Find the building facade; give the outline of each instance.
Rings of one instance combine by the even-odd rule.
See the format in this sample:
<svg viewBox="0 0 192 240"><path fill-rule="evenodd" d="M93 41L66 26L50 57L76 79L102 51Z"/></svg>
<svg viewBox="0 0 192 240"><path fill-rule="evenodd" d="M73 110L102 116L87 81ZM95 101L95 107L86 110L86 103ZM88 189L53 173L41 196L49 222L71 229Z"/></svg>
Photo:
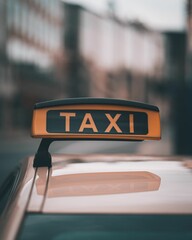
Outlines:
<svg viewBox="0 0 192 240"><path fill-rule="evenodd" d="M30 119L33 106L35 102L64 96L63 71L64 54L63 45L63 11L61 1L45 0L40 1L36 0L1 0L0 38L1 61L0 70L0 110L1 114L0 119L0 131L6 130L6 132L19 128L20 129L30 126Z"/></svg>
<svg viewBox="0 0 192 240"><path fill-rule="evenodd" d="M180 141L184 139L187 127L184 132L181 128L183 119L179 113L186 104L181 103L186 96L186 103L191 94L183 97L185 78L185 44L186 38L185 33L163 33L149 29L140 22L126 22L116 18L114 13L105 16L97 14L78 5L69 4L54 0L0 0L0 15L0 117L0 133L21 129L30 129L31 115L34 103L46 100L69 97L100 97L121 98L149 103L159 106L162 116L161 120L163 125L174 126L176 153L180 152L179 147L184 148ZM187 56L188 70L187 69L188 82L190 82L190 59L192 59L190 52L191 32L191 1L188 3L188 23L189 27L187 37L189 52ZM189 121L185 118L185 126L190 125Z"/></svg>

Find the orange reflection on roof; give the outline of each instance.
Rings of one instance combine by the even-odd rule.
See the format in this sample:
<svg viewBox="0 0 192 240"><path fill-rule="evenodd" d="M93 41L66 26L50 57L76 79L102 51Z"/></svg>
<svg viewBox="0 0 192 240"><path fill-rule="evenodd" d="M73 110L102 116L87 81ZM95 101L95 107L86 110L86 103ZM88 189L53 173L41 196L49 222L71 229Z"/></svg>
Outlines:
<svg viewBox="0 0 192 240"><path fill-rule="evenodd" d="M160 177L152 173L144 171L134 171L130 172L104 172L92 173L70 174L58 176L51 176L49 181L49 185L47 195L48 198L54 197L81 196L100 195L115 194L119 194L137 192L154 191L159 189L160 183ZM40 177L36 182L37 193L41 195L43 194L42 187L42 182Z"/></svg>

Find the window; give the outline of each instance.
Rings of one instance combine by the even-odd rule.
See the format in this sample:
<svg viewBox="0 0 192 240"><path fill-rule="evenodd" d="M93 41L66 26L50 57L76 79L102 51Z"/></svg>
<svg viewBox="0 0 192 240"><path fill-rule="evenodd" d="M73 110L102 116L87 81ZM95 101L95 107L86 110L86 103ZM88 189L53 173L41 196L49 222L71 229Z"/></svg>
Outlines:
<svg viewBox="0 0 192 240"><path fill-rule="evenodd" d="M67 239L74 240L78 239L82 240L89 239L93 240L100 239L98 240L115 239L135 239L158 240L167 239L171 240L186 239L192 239L192 230L191 225L192 219L192 215L124 215L112 214L114 215L106 214L83 214L79 215L61 214L37 214L35 213L26 215L22 229L19 235L19 239L47 239L62 240Z"/></svg>

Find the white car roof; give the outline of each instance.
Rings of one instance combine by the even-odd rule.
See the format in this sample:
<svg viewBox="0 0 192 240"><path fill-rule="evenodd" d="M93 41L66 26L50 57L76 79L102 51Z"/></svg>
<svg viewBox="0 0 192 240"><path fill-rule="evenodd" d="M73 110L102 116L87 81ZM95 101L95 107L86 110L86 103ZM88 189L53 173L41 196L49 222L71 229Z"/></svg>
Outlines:
<svg viewBox="0 0 192 240"><path fill-rule="evenodd" d="M192 183L191 160L185 158L148 156L112 155L55 155L53 158L53 167L49 169L47 168L38 168L35 179L27 211L49 213L144 213L192 213Z"/></svg>

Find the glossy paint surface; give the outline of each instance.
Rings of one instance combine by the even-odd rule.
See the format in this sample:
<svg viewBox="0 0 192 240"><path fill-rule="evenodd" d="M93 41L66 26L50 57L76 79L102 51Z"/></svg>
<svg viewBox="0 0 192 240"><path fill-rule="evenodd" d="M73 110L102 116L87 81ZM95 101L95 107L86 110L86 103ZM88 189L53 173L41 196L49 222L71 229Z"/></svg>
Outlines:
<svg viewBox="0 0 192 240"><path fill-rule="evenodd" d="M45 191L43 189L43 176L40 172L35 182L32 197L34 199L43 196L42 201L37 204L32 200L29 205L28 211L38 211L41 204L41 211L45 213L129 213L138 214L145 213L149 214L158 213L169 214L183 213L187 214L192 212L192 170L190 166L191 159L153 157L141 156L113 155L60 155L54 157L52 169L49 170L49 176L47 182L47 187Z"/></svg>

